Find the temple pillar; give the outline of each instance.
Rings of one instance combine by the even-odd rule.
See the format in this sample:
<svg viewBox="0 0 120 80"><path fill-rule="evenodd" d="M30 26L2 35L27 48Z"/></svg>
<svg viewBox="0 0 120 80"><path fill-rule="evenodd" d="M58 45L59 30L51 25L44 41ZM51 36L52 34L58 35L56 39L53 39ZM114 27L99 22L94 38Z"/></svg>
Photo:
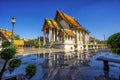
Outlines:
<svg viewBox="0 0 120 80"><path fill-rule="evenodd" d="M80 40L80 30L79 32L79 42Z"/></svg>
<svg viewBox="0 0 120 80"><path fill-rule="evenodd" d="M55 41L55 27L53 30L53 41Z"/></svg>
<svg viewBox="0 0 120 80"><path fill-rule="evenodd" d="M85 39L86 49L88 49L88 40L89 42L88 38L88 34L86 32L85 37Z"/></svg>
<svg viewBox="0 0 120 80"><path fill-rule="evenodd" d="M70 42L72 40L70 35Z"/></svg>
<svg viewBox="0 0 120 80"><path fill-rule="evenodd" d="M57 29L55 29L55 41L59 40L57 38L58 32L57 34Z"/></svg>
<svg viewBox="0 0 120 80"><path fill-rule="evenodd" d="M78 38L79 34L78 36L78 30L76 30L76 43L78 44L79 39Z"/></svg>
<svg viewBox="0 0 120 80"><path fill-rule="evenodd" d="M82 37L82 35L83 37L82 32L80 32L80 43L83 44Z"/></svg>
<svg viewBox="0 0 120 80"><path fill-rule="evenodd" d="M75 44L78 44L78 30L75 30Z"/></svg>
<svg viewBox="0 0 120 80"><path fill-rule="evenodd" d="M53 30L49 29L49 42L51 42L52 36L52 31Z"/></svg>
<svg viewBox="0 0 120 80"><path fill-rule="evenodd" d="M54 29L52 29L51 40L52 43L54 40Z"/></svg>
<svg viewBox="0 0 120 80"><path fill-rule="evenodd" d="M70 36L66 35L67 40L69 40L68 36L69 37Z"/></svg>
<svg viewBox="0 0 120 80"><path fill-rule="evenodd" d="M44 40L43 45L46 45L46 29L44 32Z"/></svg>
<svg viewBox="0 0 120 80"><path fill-rule="evenodd" d="M82 39L84 45L85 43L85 33L83 31L82 35Z"/></svg>
<svg viewBox="0 0 120 80"><path fill-rule="evenodd" d="M63 31L63 39L62 39L64 43L65 41L65 33Z"/></svg>

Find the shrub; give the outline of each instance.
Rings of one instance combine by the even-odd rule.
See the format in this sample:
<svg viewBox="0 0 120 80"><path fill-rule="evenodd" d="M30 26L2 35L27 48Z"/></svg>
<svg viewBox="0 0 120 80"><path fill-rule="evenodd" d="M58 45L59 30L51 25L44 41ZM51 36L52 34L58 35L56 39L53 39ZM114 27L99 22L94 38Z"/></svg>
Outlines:
<svg viewBox="0 0 120 80"><path fill-rule="evenodd" d="M10 60L9 64L8 64L10 68L12 68L19 67L21 64L21 60L16 58L15 58L11 60Z"/></svg>
<svg viewBox="0 0 120 80"><path fill-rule="evenodd" d="M11 44L9 41L5 41L3 42L2 43L2 47L5 48L9 47Z"/></svg>
<svg viewBox="0 0 120 80"><path fill-rule="evenodd" d="M34 64L29 64L26 68L26 75L27 75L29 79L33 77L35 75L36 71L36 65Z"/></svg>
<svg viewBox="0 0 120 80"><path fill-rule="evenodd" d="M107 44L110 49L113 53L116 53L120 55L120 32L118 33L116 33L110 36L107 41Z"/></svg>
<svg viewBox="0 0 120 80"><path fill-rule="evenodd" d="M1 58L5 60L5 62L0 73L0 80L2 79L2 76L3 74L8 61L12 58L13 58L16 53L16 49L12 48L6 48L2 50L0 54Z"/></svg>
<svg viewBox="0 0 120 80"><path fill-rule="evenodd" d="M16 53L16 49L12 48L6 48L8 49L3 49L0 55L2 59L8 60L12 58L13 58Z"/></svg>

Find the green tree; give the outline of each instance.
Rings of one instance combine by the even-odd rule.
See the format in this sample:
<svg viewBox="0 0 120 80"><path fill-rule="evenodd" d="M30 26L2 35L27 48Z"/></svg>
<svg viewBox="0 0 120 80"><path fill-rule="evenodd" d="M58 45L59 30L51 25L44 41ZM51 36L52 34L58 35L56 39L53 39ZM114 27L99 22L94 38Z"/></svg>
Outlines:
<svg viewBox="0 0 120 80"><path fill-rule="evenodd" d="M34 64L29 64L26 68L26 74L28 77L28 79L32 78L35 74L36 72L36 65Z"/></svg>
<svg viewBox="0 0 120 80"><path fill-rule="evenodd" d="M13 58L16 52L16 49L12 48L5 48L7 49L3 49L0 54L1 58L5 60L5 62L2 69L0 73L0 80L2 79L2 76L7 63L11 58Z"/></svg>
<svg viewBox="0 0 120 80"><path fill-rule="evenodd" d="M41 42L40 45L41 49L43 46L43 42Z"/></svg>
<svg viewBox="0 0 120 80"><path fill-rule="evenodd" d="M14 38L16 40L20 40L20 36L19 35L15 35Z"/></svg>
<svg viewBox="0 0 120 80"><path fill-rule="evenodd" d="M119 54L120 56L120 32L118 33L116 33L110 36L107 41L107 45L113 53Z"/></svg>
<svg viewBox="0 0 120 80"><path fill-rule="evenodd" d="M34 39L33 42L34 40L34 45L37 49L38 45L38 39Z"/></svg>
<svg viewBox="0 0 120 80"><path fill-rule="evenodd" d="M41 47L40 38L38 37L37 45L39 49Z"/></svg>
<svg viewBox="0 0 120 80"><path fill-rule="evenodd" d="M2 43L2 47L5 48L9 47L11 44L9 41L3 41Z"/></svg>

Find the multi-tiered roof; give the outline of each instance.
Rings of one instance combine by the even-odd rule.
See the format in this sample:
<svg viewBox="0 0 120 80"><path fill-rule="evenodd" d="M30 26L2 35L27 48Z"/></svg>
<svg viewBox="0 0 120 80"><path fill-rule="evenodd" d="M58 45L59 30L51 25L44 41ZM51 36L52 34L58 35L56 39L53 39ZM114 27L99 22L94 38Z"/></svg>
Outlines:
<svg viewBox="0 0 120 80"><path fill-rule="evenodd" d="M47 34L49 31L49 29L53 29L54 28L58 30L63 31L67 34L70 35L74 35L72 31L70 30L75 30L82 31L88 33L90 33L80 25L75 19L70 16L69 16L66 14L60 11L56 11L56 15L54 20L49 19L45 19L42 31L45 31ZM64 28L60 25L59 21L61 20L64 20L69 26L69 30L63 29Z"/></svg>
<svg viewBox="0 0 120 80"><path fill-rule="evenodd" d="M13 32L9 32L9 31L4 29L0 29L0 34L2 37L3 38L5 39L3 40L7 40L11 39L12 33Z"/></svg>

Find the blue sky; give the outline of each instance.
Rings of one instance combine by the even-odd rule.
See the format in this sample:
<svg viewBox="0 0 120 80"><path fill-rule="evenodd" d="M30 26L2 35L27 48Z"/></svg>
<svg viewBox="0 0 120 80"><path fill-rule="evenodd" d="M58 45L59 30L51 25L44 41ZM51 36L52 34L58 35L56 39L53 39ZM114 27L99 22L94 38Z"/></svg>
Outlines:
<svg viewBox="0 0 120 80"><path fill-rule="evenodd" d="M27 37L28 38L35 38L43 35L42 28L45 17L46 18L54 19L56 11L57 10L63 11L65 13L75 18L83 27L87 29L91 32L90 35L99 39L104 39L103 35L105 34L106 38L112 34L118 32L120 32L120 0L0 0L0 28L4 28L9 30L11 31L12 26L11 21L11 17L14 16L16 17L15 32L17 34L18 34L23 38Z"/></svg>

